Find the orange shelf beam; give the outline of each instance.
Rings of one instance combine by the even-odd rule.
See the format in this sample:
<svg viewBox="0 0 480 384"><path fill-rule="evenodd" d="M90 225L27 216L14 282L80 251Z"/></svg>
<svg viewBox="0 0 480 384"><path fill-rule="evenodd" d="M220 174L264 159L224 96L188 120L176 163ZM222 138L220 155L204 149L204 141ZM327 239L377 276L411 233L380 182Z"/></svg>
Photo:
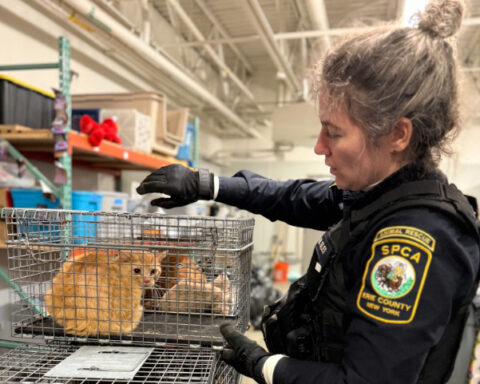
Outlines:
<svg viewBox="0 0 480 384"><path fill-rule="evenodd" d="M174 158L163 157L139 152L125 148L115 143L103 140L98 147L94 147L89 143L87 135L73 131L69 131L68 142L69 146L68 150L69 154L75 157L75 153L78 151L88 152L94 155L111 159L116 159L123 163L136 164L139 168L152 169L152 170L174 163L185 163Z"/></svg>

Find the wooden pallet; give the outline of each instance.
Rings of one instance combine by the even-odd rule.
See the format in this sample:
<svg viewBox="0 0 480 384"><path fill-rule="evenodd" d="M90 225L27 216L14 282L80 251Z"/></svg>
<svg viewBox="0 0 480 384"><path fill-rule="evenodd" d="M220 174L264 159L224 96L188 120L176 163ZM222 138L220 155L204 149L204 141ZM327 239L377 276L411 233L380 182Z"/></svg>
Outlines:
<svg viewBox="0 0 480 384"><path fill-rule="evenodd" d="M0 136L6 140L13 139L52 139L52 133L50 129L34 129L26 127L19 125L0 125Z"/></svg>

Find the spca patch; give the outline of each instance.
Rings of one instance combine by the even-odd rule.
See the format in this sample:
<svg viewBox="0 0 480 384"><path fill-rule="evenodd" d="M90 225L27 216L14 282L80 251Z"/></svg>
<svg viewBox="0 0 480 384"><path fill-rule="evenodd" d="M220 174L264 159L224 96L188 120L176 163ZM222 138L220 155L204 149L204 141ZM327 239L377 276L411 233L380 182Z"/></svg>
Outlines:
<svg viewBox="0 0 480 384"><path fill-rule="evenodd" d="M429 269L433 252L435 248L435 239L427 233L414 227L400 226L383 228L376 235L372 244L372 254L366 265L362 281L362 285L357 298L357 307L363 314L382 322L396 324L404 324L409 323L413 320Z"/></svg>

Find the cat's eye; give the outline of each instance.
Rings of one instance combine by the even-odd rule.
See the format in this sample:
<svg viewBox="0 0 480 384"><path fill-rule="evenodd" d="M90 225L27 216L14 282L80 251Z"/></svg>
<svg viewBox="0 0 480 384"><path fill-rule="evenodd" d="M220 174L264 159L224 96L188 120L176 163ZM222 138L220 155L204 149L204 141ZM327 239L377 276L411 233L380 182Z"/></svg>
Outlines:
<svg viewBox="0 0 480 384"><path fill-rule="evenodd" d="M140 268L136 268L135 267L134 272L138 274L139 272L140 274L141 270Z"/></svg>
<svg viewBox="0 0 480 384"><path fill-rule="evenodd" d="M157 270L156 269L152 269L150 272L151 276L152 275L156 274Z"/></svg>

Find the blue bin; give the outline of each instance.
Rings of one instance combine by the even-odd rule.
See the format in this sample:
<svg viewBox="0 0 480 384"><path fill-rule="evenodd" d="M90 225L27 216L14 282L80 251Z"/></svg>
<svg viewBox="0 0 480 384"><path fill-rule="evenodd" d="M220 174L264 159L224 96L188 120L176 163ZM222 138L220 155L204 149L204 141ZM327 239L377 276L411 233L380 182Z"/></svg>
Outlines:
<svg viewBox="0 0 480 384"><path fill-rule="evenodd" d="M14 208L37 208L60 209L60 202L57 198L52 203L52 201L43 196L42 190L38 189L10 189Z"/></svg>
<svg viewBox="0 0 480 384"><path fill-rule="evenodd" d="M193 155L192 153L193 149L194 135L194 125L192 124L187 124L184 141L183 145L179 147L177 154L178 159L191 161L193 159Z"/></svg>
<svg viewBox="0 0 480 384"><path fill-rule="evenodd" d="M52 201L43 196L42 190L38 189L10 189L14 208L19 208L60 209L60 201L56 199ZM25 220L23 225L20 219L19 220L18 232L23 234L28 233L29 240L52 242L58 242L60 238L59 226L56 224L48 222L42 222L40 219L33 224L29 220Z"/></svg>
<svg viewBox="0 0 480 384"><path fill-rule="evenodd" d="M59 200L51 201L44 197L40 189L11 189L11 193L14 207L19 208L59 209L61 208ZM96 238L98 216L92 215L73 215L72 219L74 243L83 243L88 242L88 238ZM72 209L84 211L100 211L102 202L103 195L99 193L84 191L72 191ZM58 227L47 228L34 226L28 229L29 233L44 236L59 236ZM25 232L26 228L21 227L19 231ZM46 233L41 234L42 231Z"/></svg>
<svg viewBox="0 0 480 384"><path fill-rule="evenodd" d="M73 215L73 229L74 243L84 243L88 242L89 238L95 238L97 231L97 223L100 217L93 215ZM72 210L91 211L100 211L102 202L103 194L84 191L72 191Z"/></svg>

